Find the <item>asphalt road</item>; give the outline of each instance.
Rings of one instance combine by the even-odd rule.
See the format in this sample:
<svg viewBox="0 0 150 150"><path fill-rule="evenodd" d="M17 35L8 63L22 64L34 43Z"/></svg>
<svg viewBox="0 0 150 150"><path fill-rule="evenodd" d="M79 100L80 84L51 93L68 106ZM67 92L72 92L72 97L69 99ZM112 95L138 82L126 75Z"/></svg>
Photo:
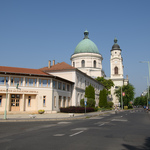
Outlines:
<svg viewBox="0 0 150 150"><path fill-rule="evenodd" d="M0 150L150 150L150 115L142 110L144 109L138 109L133 111L121 112L117 114L107 114L95 117L82 120L53 121L43 122L0 122Z"/></svg>

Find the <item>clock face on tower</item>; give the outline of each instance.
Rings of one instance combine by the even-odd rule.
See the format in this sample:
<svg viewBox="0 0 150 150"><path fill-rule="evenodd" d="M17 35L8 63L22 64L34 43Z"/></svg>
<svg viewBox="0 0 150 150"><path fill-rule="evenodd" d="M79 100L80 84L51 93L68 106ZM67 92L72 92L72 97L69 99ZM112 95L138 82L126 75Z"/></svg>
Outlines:
<svg viewBox="0 0 150 150"><path fill-rule="evenodd" d="M115 61L115 64L117 64L117 61Z"/></svg>

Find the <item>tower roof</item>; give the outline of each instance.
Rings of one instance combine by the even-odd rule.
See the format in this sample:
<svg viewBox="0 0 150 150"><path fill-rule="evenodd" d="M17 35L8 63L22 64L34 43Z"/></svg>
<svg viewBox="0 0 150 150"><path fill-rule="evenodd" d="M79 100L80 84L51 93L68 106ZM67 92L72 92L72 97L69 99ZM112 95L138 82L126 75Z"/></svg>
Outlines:
<svg viewBox="0 0 150 150"><path fill-rule="evenodd" d="M95 43L90 40L88 36L89 34L90 33L86 30L84 33L84 37L82 41L80 42L79 43L76 47L74 53L74 54L81 53L98 53L99 55L99 51Z"/></svg>
<svg viewBox="0 0 150 150"><path fill-rule="evenodd" d="M112 46L112 50L121 50L119 44L118 46L117 42L118 41L116 37L114 40L114 45Z"/></svg>

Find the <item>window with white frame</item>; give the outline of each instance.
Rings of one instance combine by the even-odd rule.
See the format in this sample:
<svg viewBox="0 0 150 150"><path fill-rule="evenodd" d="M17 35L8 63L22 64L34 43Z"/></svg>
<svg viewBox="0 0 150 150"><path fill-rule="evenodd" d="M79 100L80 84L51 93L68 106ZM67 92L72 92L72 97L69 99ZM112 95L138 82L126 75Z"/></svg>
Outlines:
<svg viewBox="0 0 150 150"><path fill-rule="evenodd" d="M32 87L37 86L37 79L35 78L25 78L26 86L28 86Z"/></svg>
<svg viewBox="0 0 150 150"><path fill-rule="evenodd" d="M71 106L70 99L70 97L68 97L68 106Z"/></svg>
<svg viewBox="0 0 150 150"><path fill-rule="evenodd" d="M13 86L17 86L18 83L20 85L18 86L23 86L23 78L21 77L11 77L11 85Z"/></svg>
<svg viewBox="0 0 150 150"><path fill-rule="evenodd" d="M53 88L55 88L56 90L57 86L57 81L53 80Z"/></svg>
<svg viewBox="0 0 150 150"><path fill-rule="evenodd" d="M66 97L64 95L63 100L63 107L66 107Z"/></svg>
<svg viewBox="0 0 150 150"><path fill-rule="evenodd" d="M46 96L43 96L43 107L47 106L46 105Z"/></svg>
<svg viewBox="0 0 150 150"><path fill-rule="evenodd" d="M31 104L31 96L28 96L28 105L30 108Z"/></svg>
<svg viewBox="0 0 150 150"><path fill-rule="evenodd" d="M59 96L59 109L61 106L62 100L62 96Z"/></svg>
<svg viewBox="0 0 150 150"><path fill-rule="evenodd" d="M70 86L71 85L67 84L67 91L70 91Z"/></svg>
<svg viewBox="0 0 150 150"><path fill-rule="evenodd" d="M50 87L50 80L48 79L39 79L39 87Z"/></svg>
<svg viewBox="0 0 150 150"><path fill-rule="evenodd" d="M63 83L63 90L66 90L66 85L67 84Z"/></svg>
<svg viewBox="0 0 150 150"><path fill-rule="evenodd" d="M8 77L4 76L0 76L0 85L6 85L8 82Z"/></svg>
<svg viewBox="0 0 150 150"><path fill-rule="evenodd" d="M56 96L54 96L54 106L56 109Z"/></svg>
<svg viewBox="0 0 150 150"><path fill-rule="evenodd" d="M2 106L2 95L0 95L0 106Z"/></svg>
<svg viewBox="0 0 150 150"><path fill-rule="evenodd" d="M60 82L58 82L58 89L60 89L61 91L62 87L62 83Z"/></svg>

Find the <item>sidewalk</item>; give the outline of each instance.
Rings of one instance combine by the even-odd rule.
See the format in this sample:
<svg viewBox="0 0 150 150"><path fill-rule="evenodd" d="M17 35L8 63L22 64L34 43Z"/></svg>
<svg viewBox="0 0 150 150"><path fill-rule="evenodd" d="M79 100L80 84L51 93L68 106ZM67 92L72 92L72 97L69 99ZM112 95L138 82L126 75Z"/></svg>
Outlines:
<svg viewBox="0 0 150 150"><path fill-rule="evenodd" d="M78 113L78 114L75 113L73 117L73 113L59 113L45 114L47 113L41 114L37 114L33 115L29 114L9 114L8 113L7 118L5 121L4 116L5 115L0 115L0 122L20 122L37 121L46 121L63 120L72 120L83 119L91 117L93 117L106 114L113 114L115 113L114 110L110 110L112 111L97 112L85 113L87 114L81 113L82 114Z"/></svg>

